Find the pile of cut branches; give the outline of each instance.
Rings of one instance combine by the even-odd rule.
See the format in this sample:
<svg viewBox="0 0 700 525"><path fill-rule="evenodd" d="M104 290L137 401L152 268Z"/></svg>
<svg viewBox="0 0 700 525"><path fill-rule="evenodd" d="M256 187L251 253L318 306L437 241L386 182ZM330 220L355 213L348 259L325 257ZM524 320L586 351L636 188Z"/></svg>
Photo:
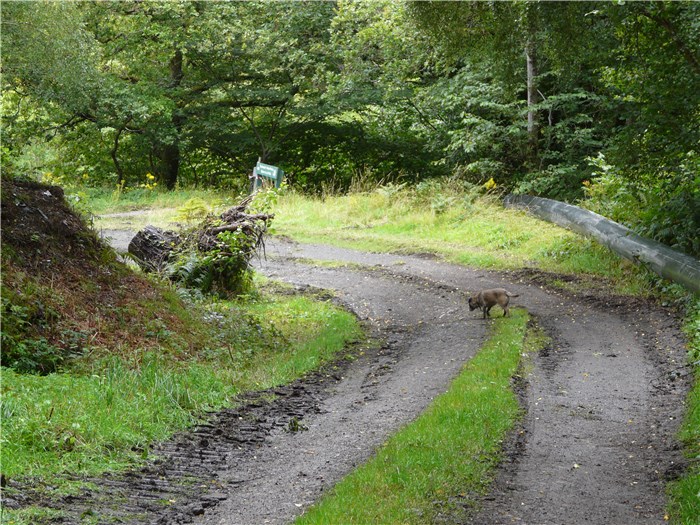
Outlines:
<svg viewBox="0 0 700 525"><path fill-rule="evenodd" d="M225 232L239 232L249 241L250 257L264 251L264 237L270 222L274 218L273 214L262 213L258 214L249 214L246 210L253 199L252 195L243 200L240 204L227 210L217 218L210 216L205 219L198 231L198 249L203 252L224 248L224 244L218 235Z"/></svg>
<svg viewBox="0 0 700 525"><path fill-rule="evenodd" d="M176 232L163 230L149 225L139 232L131 241L128 251L144 271L163 273L173 280L206 293L211 292L226 296L246 292L250 278L250 260L255 256L264 253L265 237L274 215L269 213L247 213L253 197L249 196L240 203L217 216L209 215L195 227Z"/></svg>

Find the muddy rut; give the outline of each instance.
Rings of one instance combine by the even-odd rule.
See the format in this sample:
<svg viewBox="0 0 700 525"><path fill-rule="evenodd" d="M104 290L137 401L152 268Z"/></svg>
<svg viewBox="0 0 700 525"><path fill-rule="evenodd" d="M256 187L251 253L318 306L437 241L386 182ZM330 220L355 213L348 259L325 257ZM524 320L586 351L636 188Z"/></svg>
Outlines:
<svg viewBox="0 0 700 525"><path fill-rule="evenodd" d="M95 481L97 488L59 504L74 517L91 515L133 523L184 523L242 525L290 523L347 473L366 460L392 433L419 415L479 349L491 323L466 307L467 292L500 285L521 295L514 304L526 307L552 340L550 346L527 360L526 387L522 397L525 415L509 443L493 489L468 522L478 524L664 524L664 484L683 469L682 456L675 438L687 385L673 373L685 362L683 340L671 311L652 304L590 294L576 296L545 289L546 276L531 272L497 273L467 269L426 257L374 254L274 240L267 245L267 258L259 263L259 272L304 289L309 287L333 290L339 301L356 313L383 343L375 349L352 349L354 359L343 359L297 383L245 399L239 408L212 415L209 423L159 446L157 462L129 475ZM319 260L342 262L343 266L312 264Z"/></svg>

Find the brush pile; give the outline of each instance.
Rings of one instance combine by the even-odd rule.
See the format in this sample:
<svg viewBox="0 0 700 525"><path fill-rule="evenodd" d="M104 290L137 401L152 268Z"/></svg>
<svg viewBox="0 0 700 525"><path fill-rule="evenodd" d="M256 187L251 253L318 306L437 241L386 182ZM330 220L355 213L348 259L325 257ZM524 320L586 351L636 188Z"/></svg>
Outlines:
<svg viewBox="0 0 700 525"><path fill-rule="evenodd" d="M247 213L253 197L248 197L239 204L217 216L209 215L196 227L178 232L164 230L150 225L138 232L129 245L128 251L144 271L163 273L173 280L181 282L190 287L197 288L206 293L215 292L221 295L243 293L250 260L264 251L264 239L274 215L269 213Z"/></svg>

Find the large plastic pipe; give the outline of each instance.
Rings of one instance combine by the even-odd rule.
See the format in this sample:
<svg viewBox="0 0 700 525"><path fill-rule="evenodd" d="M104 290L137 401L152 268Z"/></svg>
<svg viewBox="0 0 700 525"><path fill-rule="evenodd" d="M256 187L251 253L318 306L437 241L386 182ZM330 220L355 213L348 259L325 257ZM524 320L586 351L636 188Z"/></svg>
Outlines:
<svg viewBox="0 0 700 525"><path fill-rule="evenodd" d="M643 264L661 276L680 284L696 294L700 294L700 261L690 256L672 249L656 241L639 236L630 229L593 212L565 203L549 199L523 195L508 195L503 202L507 206L523 208L541 218L578 233L595 239L621 256L634 262Z"/></svg>

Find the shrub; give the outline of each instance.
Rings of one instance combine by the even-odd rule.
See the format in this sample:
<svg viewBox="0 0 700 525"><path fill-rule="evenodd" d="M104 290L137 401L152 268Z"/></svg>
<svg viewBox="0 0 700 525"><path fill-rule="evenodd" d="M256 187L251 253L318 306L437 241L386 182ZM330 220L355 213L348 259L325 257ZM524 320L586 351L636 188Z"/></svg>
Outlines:
<svg viewBox="0 0 700 525"><path fill-rule="evenodd" d="M689 152L686 156L685 161L676 168L650 175L633 175L608 163L603 154L589 160L596 170L591 181L584 181L584 189L587 199L582 203L585 207L632 228L640 234L697 257L700 253L700 240L697 235L700 225L700 178L697 174L700 170L700 157L694 152Z"/></svg>

